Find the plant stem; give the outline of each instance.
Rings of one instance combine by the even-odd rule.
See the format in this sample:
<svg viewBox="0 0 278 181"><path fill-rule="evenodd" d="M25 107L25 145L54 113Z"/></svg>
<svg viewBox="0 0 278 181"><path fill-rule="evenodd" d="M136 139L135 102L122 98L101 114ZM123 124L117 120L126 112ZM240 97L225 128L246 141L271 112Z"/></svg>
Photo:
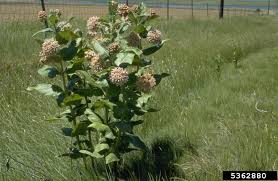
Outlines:
<svg viewBox="0 0 278 181"><path fill-rule="evenodd" d="M92 130L88 129L88 139L90 143L90 151L93 152L93 145L92 147L93 143L91 135L91 131ZM86 108L89 108L88 98L89 97L85 96L86 106ZM94 166L94 161L92 157L90 157L91 161L91 165L93 169ZM84 76L84 78L83 85L85 89L86 87L86 81ZM83 69L85 69L84 65L83 64Z"/></svg>
<svg viewBox="0 0 278 181"><path fill-rule="evenodd" d="M64 69L63 61L61 61L61 73L63 84L64 90L66 94L67 97L69 94L68 90L66 86L66 81ZM73 128L76 127L76 118L73 112L72 106L68 106L70 107L71 115L73 118L72 122L73 124ZM76 138L79 149L80 151L82 148L80 141L79 136L80 135L77 135ZM82 157L85 169L87 169L86 158L84 157Z"/></svg>

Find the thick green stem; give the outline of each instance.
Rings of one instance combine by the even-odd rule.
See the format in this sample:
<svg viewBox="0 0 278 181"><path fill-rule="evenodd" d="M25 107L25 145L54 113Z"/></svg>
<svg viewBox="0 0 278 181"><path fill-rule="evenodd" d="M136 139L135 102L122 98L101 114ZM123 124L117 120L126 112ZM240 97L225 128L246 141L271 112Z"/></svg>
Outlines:
<svg viewBox="0 0 278 181"><path fill-rule="evenodd" d="M70 95L69 94L68 90L66 86L66 81L64 66L62 60L61 62L61 78L62 76L63 85L66 96ZM72 106L68 106L70 107L71 114L73 118L72 122L73 124L73 128L76 127L76 118L73 112ZM81 146L79 135L77 135L76 138L79 149L80 150L82 150L82 144ZM83 161L85 168L86 170L87 168L86 159L87 158L83 157Z"/></svg>

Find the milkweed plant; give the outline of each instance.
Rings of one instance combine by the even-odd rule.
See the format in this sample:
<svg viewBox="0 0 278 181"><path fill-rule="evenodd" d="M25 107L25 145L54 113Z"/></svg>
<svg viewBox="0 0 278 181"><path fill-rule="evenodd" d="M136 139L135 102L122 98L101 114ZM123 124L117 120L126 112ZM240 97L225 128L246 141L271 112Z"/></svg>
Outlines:
<svg viewBox="0 0 278 181"><path fill-rule="evenodd" d="M34 37L41 33L46 35L44 40L35 39L42 44L39 56L42 67L37 71L41 76L51 78L51 84L40 84L28 88L29 91L35 90L47 96L53 96L61 109L60 114L47 120L52 121L69 121L71 126L62 128L62 133L66 136L71 137L74 141L70 148L63 156L68 156L72 159L83 159L85 166L87 158L96 159L102 159L107 165L116 164L123 160L123 155L133 150L146 151L147 147L140 137L134 133L134 127L143 123L142 116L147 113L158 111L149 106L148 102L152 95L151 93L164 77L168 77L168 73L154 74L151 69L152 61L147 57L158 51L165 43L159 30L151 26L151 22L158 17L153 10L148 10L143 3L131 7L110 0L108 15L102 17L92 16L87 21L87 31L84 35L79 28L75 29L70 23L72 19L66 21L62 21L60 10L42 11L38 13L39 21L47 23L48 27L34 34Z"/></svg>

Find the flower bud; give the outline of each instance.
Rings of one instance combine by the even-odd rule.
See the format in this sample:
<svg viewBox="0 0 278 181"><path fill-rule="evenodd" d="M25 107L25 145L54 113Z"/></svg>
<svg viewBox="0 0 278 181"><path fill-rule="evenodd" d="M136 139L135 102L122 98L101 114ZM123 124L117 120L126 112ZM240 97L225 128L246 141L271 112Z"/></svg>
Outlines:
<svg viewBox="0 0 278 181"><path fill-rule="evenodd" d="M100 56L96 54L95 56L91 58L90 65L91 68L94 74L95 73L102 71L104 68L105 67L101 59L100 60Z"/></svg>
<svg viewBox="0 0 278 181"><path fill-rule="evenodd" d="M128 45L134 47L138 47L140 43L141 38L138 33L132 32L128 37L127 42L128 40Z"/></svg>
<svg viewBox="0 0 278 181"><path fill-rule="evenodd" d="M108 46L109 53L112 54L119 52L120 48L119 44L115 42L111 44Z"/></svg>

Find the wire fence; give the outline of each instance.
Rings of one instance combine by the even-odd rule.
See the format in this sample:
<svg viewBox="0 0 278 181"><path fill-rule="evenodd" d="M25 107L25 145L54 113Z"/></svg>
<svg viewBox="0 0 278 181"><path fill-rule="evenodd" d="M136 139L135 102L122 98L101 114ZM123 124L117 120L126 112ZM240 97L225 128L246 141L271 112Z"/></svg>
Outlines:
<svg viewBox="0 0 278 181"><path fill-rule="evenodd" d="M143 1L148 5L146 6L153 8L160 16L171 19L172 18L190 18L194 17L199 18L214 17L218 17L219 4L218 0L144 0L123 0L118 3L127 3L131 6L139 3ZM83 18L87 18L93 15L101 16L107 13L107 0L45 0L46 10L53 9L61 9L65 16L73 16ZM278 4L278 0L230 0L225 2L224 12L224 16L237 16L260 15L277 15ZM37 12L42 9L40 0L0 0L0 20L32 20L36 18Z"/></svg>

